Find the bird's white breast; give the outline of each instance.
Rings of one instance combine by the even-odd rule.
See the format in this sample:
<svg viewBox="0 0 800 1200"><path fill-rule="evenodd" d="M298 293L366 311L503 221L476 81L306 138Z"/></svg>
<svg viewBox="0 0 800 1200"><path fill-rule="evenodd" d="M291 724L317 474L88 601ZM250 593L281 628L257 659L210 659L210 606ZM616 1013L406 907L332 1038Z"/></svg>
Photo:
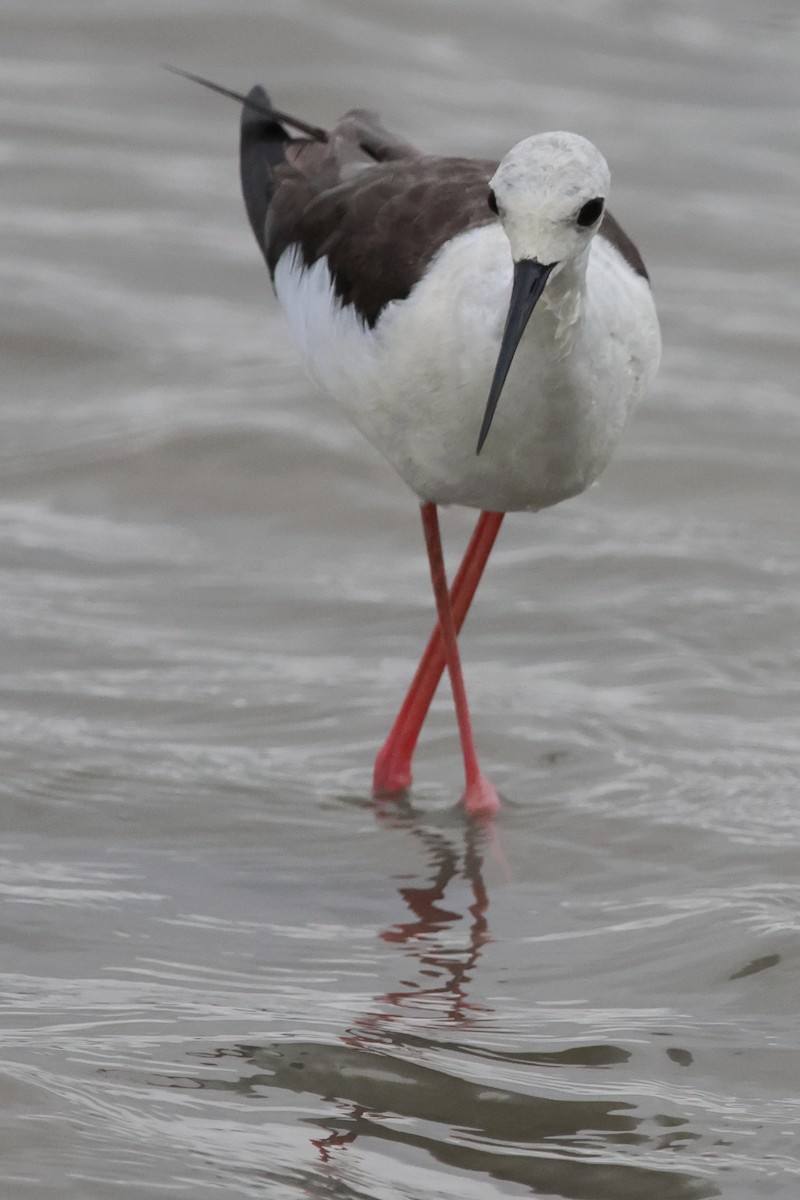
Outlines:
<svg viewBox="0 0 800 1200"><path fill-rule="evenodd" d="M586 488L605 467L629 413L654 376L660 351L658 326L649 286L602 237L593 239L582 293L552 280L534 312L511 367L486 444L478 457L476 444L504 326L511 290L512 260L503 228L495 224L466 232L443 246L407 299L389 303L372 329L363 324L353 306L343 306L336 296L325 258L306 269L293 248L284 252L273 275L276 292L307 369L319 385L340 403L363 434L381 451L420 498L442 504L455 503L497 511L530 510L551 505Z"/></svg>

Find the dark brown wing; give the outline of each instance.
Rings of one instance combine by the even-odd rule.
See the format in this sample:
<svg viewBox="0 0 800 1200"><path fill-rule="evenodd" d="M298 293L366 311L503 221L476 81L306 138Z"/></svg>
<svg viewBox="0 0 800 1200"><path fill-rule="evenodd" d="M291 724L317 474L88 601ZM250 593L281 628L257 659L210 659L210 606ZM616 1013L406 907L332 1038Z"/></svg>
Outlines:
<svg viewBox="0 0 800 1200"><path fill-rule="evenodd" d="M622 255L635 272L649 281L649 276L642 258L637 248L610 212L606 211L598 235L612 244Z"/></svg>
<svg viewBox="0 0 800 1200"><path fill-rule="evenodd" d="M282 254L293 245L306 267L325 256L337 294L345 305L352 304L368 325L373 326L386 303L405 298L443 244L457 234L498 220L487 204L489 180L497 164L468 159L408 158L358 168L350 177L329 187L319 186L326 172L309 177L287 166L277 169L278 184L266 226L266 258L272 273Z"/></svg>

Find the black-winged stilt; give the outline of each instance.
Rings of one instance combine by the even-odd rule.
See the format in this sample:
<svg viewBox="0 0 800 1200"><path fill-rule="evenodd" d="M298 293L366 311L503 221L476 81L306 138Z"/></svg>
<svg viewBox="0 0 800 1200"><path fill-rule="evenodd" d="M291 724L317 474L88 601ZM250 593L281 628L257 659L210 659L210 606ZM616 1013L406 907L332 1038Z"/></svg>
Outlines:
<svg viewBox="0 0 800 1200"><path fill-rule="evenodd" d="M463 802L469 815L493 814L500 806L497 793L478 765L456 640L504 515L508 511L536 511L584 491L605 468L629 414L654 377L660 354L660 334L647 273L637 249L605 208L611 176L603 155L583 136L562 132L538 134L519 143L500 161L428 156L386 130L374 113L354 109L328 133L277 111L261 87L244 97L192 75L188 77L242 101L241 176L247 213L301 357L316 383L331 394L419 497L438 621L394 725L375 762L375 794L395 794L411 785L411 755L445 664L450 675L466 773ZM443 565L437 505L462 504L482 512L450 592ZM286 125L305 135L292 138Z"/></svg>

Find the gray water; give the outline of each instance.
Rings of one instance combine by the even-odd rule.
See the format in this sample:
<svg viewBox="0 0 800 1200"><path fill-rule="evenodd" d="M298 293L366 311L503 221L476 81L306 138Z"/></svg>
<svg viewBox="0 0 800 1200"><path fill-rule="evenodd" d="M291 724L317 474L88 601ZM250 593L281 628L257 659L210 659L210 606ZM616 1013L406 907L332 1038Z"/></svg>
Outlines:
<svg viewBox="0 0 800 1200"><path fill-rule="evenodd" d="M787 1197L800 1195L800 706L797 371L800 20L796 4L731 0L370 0L4 0L2 44L2 444L0 448L0 894L0 1194L4 1200L276 1197L281 1200L478 1200L499 1195L597 1200ZM666 346L660 379L598 487L546 514L509 518L462 640L482 758L505 800L494 841L467 827L457 806L462 776L449 695L443 687L421 743L409 802L375 807L369 771L433 618L415 499L299 372L237 194L237 107L160 70L167 61L240 89L263 80L282 106L323 124L354 104L380 107L389 125L431 151L500 155L528 132L562 126L591 136L613 164L613 211L640 244L653 276ZM444 520L454 562L474 516L454 510Z"/></svg>

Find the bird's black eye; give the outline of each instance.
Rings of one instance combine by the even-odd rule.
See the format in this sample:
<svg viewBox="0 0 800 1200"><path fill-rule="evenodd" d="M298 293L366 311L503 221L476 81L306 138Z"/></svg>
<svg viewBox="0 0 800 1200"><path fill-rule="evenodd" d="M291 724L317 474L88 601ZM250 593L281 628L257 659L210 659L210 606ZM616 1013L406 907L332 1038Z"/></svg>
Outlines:
<svg viewBox="0 0 800 1200"><path fill-rule="evenodd" d="M490 188L488 192L487 200L489 208L496 214L498 214L498 209L497 200L494 191Z"/></svg>
<svg viewBox="0 0 800 1200"><path fill-rule="evenodd" d="M582 227L588 227L596 223L602 214L604 207L604 198L597 197L586 202L582 207L576 217L576 223Z"/></svg>

